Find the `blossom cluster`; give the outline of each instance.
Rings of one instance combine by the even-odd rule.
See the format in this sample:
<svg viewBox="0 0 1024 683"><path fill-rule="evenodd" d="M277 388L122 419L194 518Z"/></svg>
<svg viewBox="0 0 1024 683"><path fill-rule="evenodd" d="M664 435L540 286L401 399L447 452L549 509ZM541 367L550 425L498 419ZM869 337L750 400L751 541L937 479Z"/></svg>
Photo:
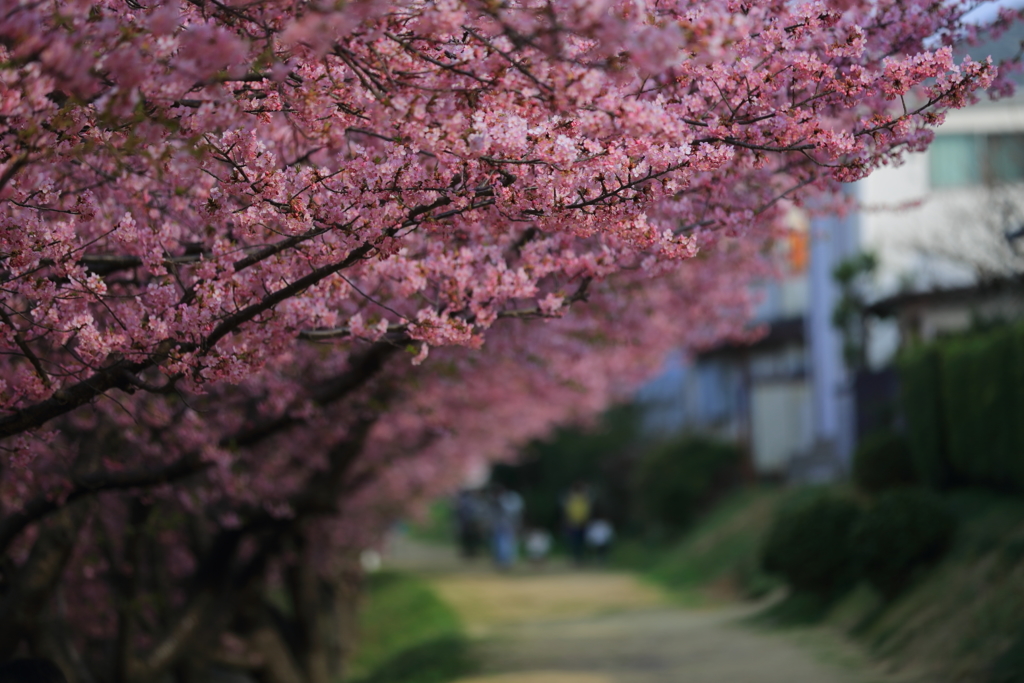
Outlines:
<svg viewBox="0 0 1024 683"><path fill-rule="evenodd" d="M277 0L236 8L212 4L90 2L32 3L4 0L0 10L0 252L4 305L0 435L20 435L138 378L175 377L191 390L216 381L242 382L306 332L335 330L338 337L402 326L426 346L478 345L489 326L507 312L531 307L556 316L574 283L635 268L679 263L719 239L777 219L780 197L798 202L923 146L946 110L966 104L997 77L989 63L953 63L949 48L927 49L937 36L950 43L964 32L959 18L971 3L900 2L583 2L356 2L334 5Z"/></svg>

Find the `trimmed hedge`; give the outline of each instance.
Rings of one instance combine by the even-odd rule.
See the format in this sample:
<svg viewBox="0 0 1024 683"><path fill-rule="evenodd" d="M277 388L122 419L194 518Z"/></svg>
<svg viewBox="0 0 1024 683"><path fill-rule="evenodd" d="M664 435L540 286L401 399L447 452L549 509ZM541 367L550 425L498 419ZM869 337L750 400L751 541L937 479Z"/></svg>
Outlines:
<svg viewBox="0 0 1024 683"><path fill-rule="evenodd" d="M900 394L902 413L906 423L908 444L919 478L925 483L935 488L943 488L951 483L952 475L945 440L944 415L945 411L942 400L940 367L941 361L938 346L928 346L910 350L902 355L898 363L901 390Z"/></svg>
<svg viewBox="0 0 1024 683"><path fill-rule="evenodd" d="M1012 492L1024 492L1024 325L1018 324L966 336L942 340L904 355L899 364L902 392L902 405L911 453L923 481L933 486L970 485Z"/></svg>
<svg viewBox="0 0 1024 683"><path fill-rule="evenodd" d="M856 578L855 552L852 544L853 534L861 513L857 504L853 501L823 492L813 492L798 497L780 507L762 550L762 566L768 572L782 577L795 591L829 597L850 585Z"/></svg>
<svg viewBox="0 0 1024 683"><path fill-rule="evenodd" d="M852 475L857 486L866 493L873 494L914 484L918 479L916 469L906 437L891 431L873 432L863 439L854 453Z"/></svg>
<svg viewBox="0 0 1024 683"><path fill-rule="evenodd" d="M953 471L970 483L996 489L1024 491L1024 386L1024 327L1017 326L992 332L980 336L949 340L943 344L942 385L949 458Z"/></svg>
<svg viewBox="0 0 1024 683"><path fill-rule="evenodd" d="M889 600L896 597L910 582L919 569L941 559L953 538L954 518L937 495L916 489L886 492L858 521L852 535L852 541L861 575Z"/></svg>

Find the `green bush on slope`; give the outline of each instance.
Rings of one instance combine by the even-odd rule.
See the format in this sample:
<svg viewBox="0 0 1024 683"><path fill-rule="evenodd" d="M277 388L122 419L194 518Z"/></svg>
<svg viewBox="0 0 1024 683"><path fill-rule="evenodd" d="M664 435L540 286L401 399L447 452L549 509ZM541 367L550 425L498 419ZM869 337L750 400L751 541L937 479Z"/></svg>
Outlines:
<svg viewBox="0 0 1024 683"><path fill-rule="evenodd" d="M881 431L870 434L862 439L854 454L853 460L852 477L858 488L866 493L875 494L891 489L903 487L916 483L917 475L909 445L905 437L892 431Z"/></svg>
<svg viewBox="0 0 1024 683"><path fill-rule="evenodd" d="M953 536L954 520L940 498L933 493L917 490L904 490L885 493L877 501L859 520L853 532L852 542L859 570L863 577L887 599L893 599L904 590L919 570L941 558L948 548Z"/></svg>
<svg viewBox="0 0 1024 683"><path fill-rule="evenodd" d="M763 547L762 564L768 572L779 575L795 591L813 594L824 597L833 595L852 584L856 577L852 541L852 534L861 513L857 504L851 500L824 491L814 491L797 497L780 506Z"/></svg>

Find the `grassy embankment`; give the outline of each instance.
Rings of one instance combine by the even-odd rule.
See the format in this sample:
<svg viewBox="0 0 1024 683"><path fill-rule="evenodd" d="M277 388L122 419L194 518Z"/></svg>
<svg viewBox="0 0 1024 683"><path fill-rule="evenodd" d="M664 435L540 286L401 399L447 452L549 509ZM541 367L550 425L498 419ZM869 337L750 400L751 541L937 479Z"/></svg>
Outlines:
<svg viewBox="0 0 1024 683"><path fill-rule="evenodd" d="M834 604L821 606L793 599L769 609L756 623L773 627L816 623L854 638L891 669L914 681L975 681L979 683L1024 683L1024 501L991 493L963 491L944 496L959 525L953 547L943 561L921 573L906 592L888 604L866 585L858 585ZM779 585L758 569L758 549L771 521L772 510L785 494L771 490L752 490L729 497L674 546L653 548L631 543L620 548L618 559L620 565L642 571L647 577L676 591L686 603L697 604L737 597L759 597Z"/></svg>
<svg viewBox="0 0 1024 683"><path fill-rule="evenodd" d="M768 530L774 508L783 495L778 489L765 487L741 491L726 498L699 521L692 530L675 543L669 545L630 540L620 543L614 552L613 563L619 567L636 571L652 581L668 588L685 604L699 605L745 598L762 597L780 584L759 569L758 554L761 539Z"/></svg>
<svg viewBox="0 0 1024 683"><path fill-rule="evenodd" d="M360 620L360 636L356 653L346 683L443 683L460 677L472 668L461 623L453 610L440 600L425 582L406 574L384 572L370 577Z"/></svg>
<svg viewBox="0 0 1024 683"><path fill-rule="evenodd" d="M958 533L951 551L943 562L923 573L906 593L890 604L883 604L876 594L860 586L830 610L825 622L853 635L893 667L926 681L976 681L980 683L1024 683L1024 501L985 492L956 492L945 497L958 522Z"/></svg>

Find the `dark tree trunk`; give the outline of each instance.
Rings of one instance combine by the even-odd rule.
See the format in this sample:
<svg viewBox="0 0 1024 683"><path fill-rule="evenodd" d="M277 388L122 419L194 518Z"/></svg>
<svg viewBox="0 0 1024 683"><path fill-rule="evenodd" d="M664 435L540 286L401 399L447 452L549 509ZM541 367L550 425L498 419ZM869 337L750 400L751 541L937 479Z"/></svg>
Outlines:
<svg viewBox="0 0 1024 683"><path fill-rule="evenodd" d="M88 516L91 507L83 502L65 508L56 514L43 525L26 561L6 585L6 589L0 600L0 660L8 659L13 655L21 642L39 626L39 618L44 612L56 588L74 548L78 535Z"/></svg>

